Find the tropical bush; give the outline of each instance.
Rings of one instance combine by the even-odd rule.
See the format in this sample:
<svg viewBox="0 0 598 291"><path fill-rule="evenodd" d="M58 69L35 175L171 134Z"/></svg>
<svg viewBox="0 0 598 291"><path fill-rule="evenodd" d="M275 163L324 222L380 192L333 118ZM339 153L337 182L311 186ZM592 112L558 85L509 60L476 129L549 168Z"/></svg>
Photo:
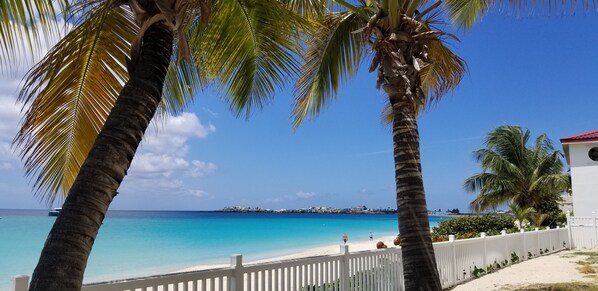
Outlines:
<svg viewBox="0 0 598 291"><path fill-rule="evenodd" d="M431 235L432 242L440 242L447 241L449 240L448 235L442 235L432 232Z"/></svg>
<svg viewBox="0 0 598 291"><path fill-rule="evenodd" d="M505 215L483 215L481 216L464 216L440 222L437 227L433 227L433 233L440 236L447 236L452 234L460 238L468 238L477 237L482 231L490 235L494 235L498 234L503 230L509 230L515 228L514 220L513 217Z"/></svg>

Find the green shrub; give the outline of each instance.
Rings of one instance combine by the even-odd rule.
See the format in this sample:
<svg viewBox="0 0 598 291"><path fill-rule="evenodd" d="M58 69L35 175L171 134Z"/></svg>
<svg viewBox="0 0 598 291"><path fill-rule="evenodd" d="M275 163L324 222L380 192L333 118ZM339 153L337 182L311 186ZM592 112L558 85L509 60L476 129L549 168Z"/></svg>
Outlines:
<svg viewBox="0 0 598 291"><path fill-rule="evenodd" d="M511 216L503 215L483 215L481 216L463 216L440 222L437 227L433 227L433 232L438 235L448 235L452 234L457 236L459 238L466 238L477 237L480 232L485 232L489 235L497 235L503 230L511 229L515 228L514 220Z"/></svg>
<svg viewBox="0 0 598 291"><path fill-rule="evenodd" d="M480 237L479 233L475 232L467 232L469 233L458 234L456 237L456 239L464 239L475 238Z"/></svg>
<svg viewBox="0 0 598 291"><path fill-rule="evenodd" d="M448 241L449 239L447 235L440 235L433 232L431 235L432 242L439 242Z"/></svg>

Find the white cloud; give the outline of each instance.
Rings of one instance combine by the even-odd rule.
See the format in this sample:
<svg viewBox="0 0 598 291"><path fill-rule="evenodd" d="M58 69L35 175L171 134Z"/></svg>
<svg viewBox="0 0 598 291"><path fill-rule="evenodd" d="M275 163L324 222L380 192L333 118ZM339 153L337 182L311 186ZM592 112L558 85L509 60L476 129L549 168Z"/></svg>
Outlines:
<svg viewBox="0 0 598 291"><path fill-rule="evenodd" d="M153 121L147 131L142 144L135 157L123 186L123 190L130 193L190 196L201 198L208 197L208 193L198 189L188 189L184 182L186 177L202 177L216 171L217 167L215 163L196 160L190 160L187 156L191 147L189 141L193 139L204 139L217 130L213 124L202 124L198 117L193 113L185 112L178 116L167 117L165 122Z"/></svg>
<svg viewBox="0 0 598 291"><path fill-rule="evenodd" d="M12 151L10 143L2 141L0 141L0 170L5 169L11 169L16 168L16 165L18 165L19 161L17 154Z"/></svg>
<svg viewBox="0 0 598 291"><path fill-rule="evenodd" d="M0 170L15 169L20 167L20 158L18 157L18 153L13 151L11 145L13 140L19 129L20 113L21 106L16 103L16 98L18 93L17 89L19 83L19 79L15 77L10 78L5 76L3 79L0 72Z"/></svg>
<svg viewBox="0 0 598 291"><path fill-rule="evenodd" d="M188 152L189 148L187 141L191 138L205 139L210 134L216 132L216 127L212 124L202 124L198 117L193 113L185 112L178 116L169 116L163 124L155 120L150 124L150 128L146 131L146 135L141 145L144 150L151 152L155 152L166 153L179 156L184 155Z"/></svg>
<svg viewBox="0 0 598 291"><path fill-rule="evenodd" d="M306 199L314 197L316 194L313 192L304 192L300 191L295 194L297 198Z"/></svg>
<svg viewBox="0 0 598 291"><path fill-rule="evenodd" d="M216 118L220 115L218 113L208 108L204 107L202 107L202 109L205 113L206 112L212 116L212 117Z"/></svg>
<svg viewBox="0 0 598 291"><path fill-rule="evenodd" d="M194 160L191 162L192 166L191 170L189 171L189 175L193 176L194 177L201 177L207 174L213 173L216 169L216 165L212 163L208 162L205 162L197 160Z"/></svg>
<svg viewBox="0 0 598 291"><path fill-rule="evenodd" d="M199 198L207 198L208 196L207 192L206 192L202 190L187 190L186 193L186 195L193 196Z"/></svg>
<svg viewBox="0 0 598 291"><path fill-rule="evenodd" d="M173 172L173 171L182 170L189 168L189 163L184 158L166 154L149 153L145 153L141 152L136 155L133 163L130 169L131 172L148 173Z"/></svg>

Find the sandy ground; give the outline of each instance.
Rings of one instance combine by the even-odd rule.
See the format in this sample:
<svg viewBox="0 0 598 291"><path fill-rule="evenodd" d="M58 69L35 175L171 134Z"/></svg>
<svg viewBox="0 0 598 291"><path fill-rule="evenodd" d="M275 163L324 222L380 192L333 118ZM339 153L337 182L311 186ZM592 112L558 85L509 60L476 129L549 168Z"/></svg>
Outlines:
<svg viewBox="0 0 598 291"><path fill-rule="evenodd" d="M546 283L592 282L598 282L596 275L586 275L579 272L576 268L579 261L583 261L587 256L573 255L574 251L564 251L561 252L537 258L519 263L473 280L451 289L453 291L503 290L516 290L517 288L533 284Z"/></svg>
<svg viewBox="0 0 598 291"><path fill-rule="evenodd" d="M304 251L287 255L252 261L243 262L244 265L249 264L279 261L307 257L340 254L340 244L335 244L314 248L308 249ZM348 242L349 252L372 250L376 249L376 244L378 241L382 241L389 247L394 247L393 243L394 237L391 236L387 237L383 237L369 241ZM227 264L220 264L218 265L199 265L176 271L177 272L187 272L192 271L227 267L231 265Z"/></svg>

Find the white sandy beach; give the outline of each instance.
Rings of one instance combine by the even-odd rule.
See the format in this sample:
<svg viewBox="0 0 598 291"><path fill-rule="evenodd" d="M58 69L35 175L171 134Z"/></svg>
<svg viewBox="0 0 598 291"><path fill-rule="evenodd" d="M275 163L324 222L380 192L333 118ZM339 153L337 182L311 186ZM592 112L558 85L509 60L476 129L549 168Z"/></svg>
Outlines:
<svg viewBox="0 0 598 291"><path fill-rule="evenodd" d="M316 256L331 255L340 253L340 244L333 244L309 249L299 252L287 255L251 261L243 262L243 264L252 264L257 263L270 262L300 258ZM393 236L388 236L375 239L372 241L367 240L367 241L348 242L349 250L351 252L370 250L375 250L377 241L383 241L389 248L394 246L393 241L395 237ZM209 269L214 268L219 268L228 267L228 264L218 264L214 265L199 265L176 271L179 272L185 272Z"/></svg>

